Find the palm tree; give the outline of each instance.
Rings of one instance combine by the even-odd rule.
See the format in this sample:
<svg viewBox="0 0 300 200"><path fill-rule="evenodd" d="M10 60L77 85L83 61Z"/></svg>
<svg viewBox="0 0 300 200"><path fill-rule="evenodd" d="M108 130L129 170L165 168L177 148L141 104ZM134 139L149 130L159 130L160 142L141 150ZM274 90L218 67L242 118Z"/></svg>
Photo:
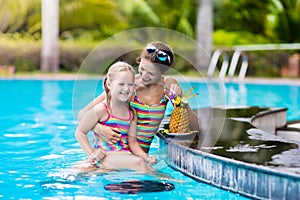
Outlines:
<svg viewBox="0 0 300 200"><path fill-rule="evenodd" d="M196 39L199 45L197 45L196 50L196 55L195 55L197 67L202 71L206 71L208 67L210 62L210 58L212 51L213 45L212 41L213 25L213 1L211 0L198 0L197 25L196 35Z"/></svg>
<svg viewBox="0 0 300 200"><path fill-rule="evenodd" d="M58 72L59 70L59 46L58 42L59 38L59 0L42 0L42 38L41 61L41 70L44 71Z"/></svg>
<svg viewBox="0 0 300 200"><path fill-rule="evenodd" d="M118 20L115 16L113 3L109 0L104 0L100 1L96 0L75 0L71 1L65 0L61 0L60 5L59 4L59 0L42 0L42 40L41 63L41 70L44 71L59 72L59 28L61 27L62 31L70 30L78 28L93 29L100 30L102 25L112 26L110 24L117 24ZM59 16L65 16L60 18Z"/></svg>

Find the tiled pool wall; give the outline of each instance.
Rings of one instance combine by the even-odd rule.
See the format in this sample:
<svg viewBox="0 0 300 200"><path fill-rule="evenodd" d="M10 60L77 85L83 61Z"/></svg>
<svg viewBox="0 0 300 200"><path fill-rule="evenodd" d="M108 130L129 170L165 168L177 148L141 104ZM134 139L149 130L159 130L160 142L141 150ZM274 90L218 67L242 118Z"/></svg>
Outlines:
<svg viewBox="0 0 300 200"><path fill-rule="evenodd" d="M300 200L300 175L295 173L276 169L276 167L253 164L217 155L197 149L191 148L187 145L182 143L182 141L167 137L162 134L159 134L159 150L164 153L167 162L169 166L195 179L224 189L230 191L252 198L259 199L283 199ZM273 126L282 125L284 120L286 120L284 112L287 110L283 109L275 111L270 108L269 112L263 112L261 120L257 114L252 120L255 118L257 125L260 124L264 129L273 130L271 126L266 127L262 125L266 123Z"/></svg>

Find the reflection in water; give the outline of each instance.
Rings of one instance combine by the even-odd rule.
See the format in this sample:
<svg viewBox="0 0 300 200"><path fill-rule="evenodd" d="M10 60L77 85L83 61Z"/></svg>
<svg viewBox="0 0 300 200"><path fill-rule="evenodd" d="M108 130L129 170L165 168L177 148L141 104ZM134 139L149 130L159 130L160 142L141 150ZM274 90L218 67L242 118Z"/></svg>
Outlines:
<svg viewBox="0 0 300 200"><path fill-rule="evenodd" d="M239 83L238 85L234 84L228 84L227 88L226 86L227 92L227 104L232 105L248 105L247 102L248 102L247 97L247 88L246 88L244 83Z"/></svg>
<svg viewBox="0 0 300 200"><path fill-rule="evenodd" d="M155 192L170 191L174 189L175 189L174 184L163 181L165 182L163 182L148 180L133 180L131 181L125 181L120 183L108 184L104 187L107 191L108 190L112 192L115 192L123 194L135 194L149 192Z"/></svg>
<svg viewBox="0 0 300 200"><path fill-rule="evenodd" d="M61 130L65 130L64 126L59 124L60 122L64 122L65 120L65 113L58 107L62 105L62 101L60 98L62 91L58 83L59 82L52 81L46 82L48 81L43 81L45 82L42 82L41 102L41 106L44 112L40 112L36 114L36 118L44 125L47 133L52 135L54 137L53 138L49 140L49 144L51 147L51 153L60 152L64 150L62 143L64 140L62 136L61 138ZM52 122L57 122L55 123Z"/></svg>

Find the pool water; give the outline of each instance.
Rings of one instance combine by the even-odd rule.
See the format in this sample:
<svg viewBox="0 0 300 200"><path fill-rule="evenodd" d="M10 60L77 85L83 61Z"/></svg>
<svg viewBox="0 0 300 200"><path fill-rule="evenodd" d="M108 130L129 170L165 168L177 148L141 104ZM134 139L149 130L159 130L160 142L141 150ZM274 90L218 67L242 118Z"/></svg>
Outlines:
<svg viewBox="0 0 300 200"><path fill-rule="evenodd" d="M198 182L167 166L161 153L157 151L156 137L150 153L157 157L159 161L155 168L166 174L170 174L175 180L162 180L158 177L147 175L143 175L128 171L123 171L98 174L93 173L79 174L70 173L68 169L77 162L86 158L74 135L77 122L76 115L82 107L102 91L102 83L95 80L64 81L38 80L0 80L0 108L1 114L0 119L1 133L0 142L0 157L0 198L7 199L48 199L53 198L64 199L176 199L246 199L246 198L204 183ZM226 96L225 100L227 105L253 105L289 107L288 120L300 119L300 104L297 96L299 92L299 86L290 86L249 84L241 85L232 83L225 85ZM108 191L103 188L108 184L115 184L130 180L153 180L173 184L176 189L168 191L131 194L121 194ZM196 91L200 93L199 97L191 100L191 105L203 107L214 105L214 101L206 84L193 82L189 84L181 83L184 88L194 86Z"/></svg>

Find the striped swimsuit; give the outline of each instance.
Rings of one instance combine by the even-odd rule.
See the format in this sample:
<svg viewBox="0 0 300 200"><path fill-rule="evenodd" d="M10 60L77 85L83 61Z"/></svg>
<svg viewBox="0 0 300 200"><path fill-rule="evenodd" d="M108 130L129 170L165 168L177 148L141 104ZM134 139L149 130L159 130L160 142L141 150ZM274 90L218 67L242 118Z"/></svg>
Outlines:
<svg viewBox="0 0 300 200"><path fill-rule="evenodd" d="M158 104L150 105L145 104L139 100L135 90L134 95L134 99L130 103L131 107L135 109L137 114L137 140L141 147L148 152L152 141L155 134L156 134L162 119L164 118L166 107L168 100L167 100L164 95L161 100ZM166 90L166 86L164 83L164 93Z"/></svg>
<svg viewBox="0 0 300 200"><path fill-rule="evenodd" d="M119 130L121 135L121 139L116 143L112 145L107 143L103 138L96 133L94 133L94 139L93 143L94 148L102 148L103 150L110 151L130 151L128 145L128 133L131 121L132 121L132 115L130 110L128 110L129 115L129 119L124 119L114 116L109 113L108 108L106 104L102 102L106 109L108 114L107 119L102 122L99 123Z"/></svg>

